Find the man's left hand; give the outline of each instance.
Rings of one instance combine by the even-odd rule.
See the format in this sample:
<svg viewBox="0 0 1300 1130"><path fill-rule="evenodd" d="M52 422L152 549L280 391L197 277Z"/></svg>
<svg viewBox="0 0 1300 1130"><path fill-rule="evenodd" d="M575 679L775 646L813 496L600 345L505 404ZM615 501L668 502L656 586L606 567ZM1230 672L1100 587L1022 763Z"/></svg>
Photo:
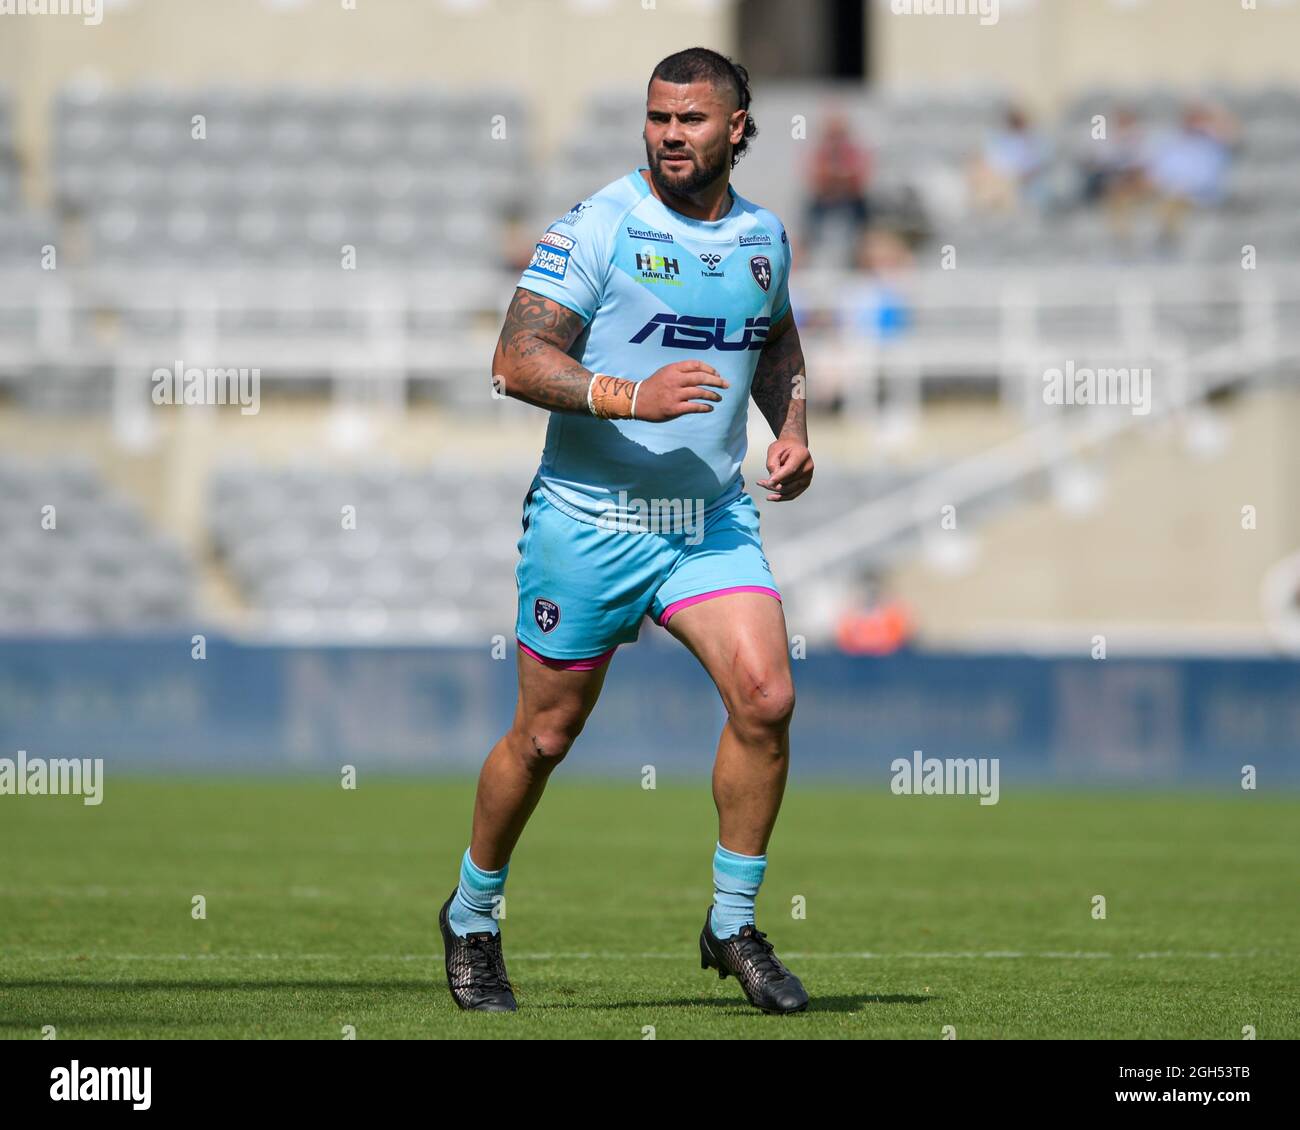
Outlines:
<svg viewBox="0 0 1300 1130"><path fill-rule="evenodd" d="M808 448L802 444L791 440L778 439L768 449L767 458L768 480L756 480L756 485L771 490L767 497L769 501L787 501L795 499L806 490L811 483L814 471L814 463Z"/></svg>

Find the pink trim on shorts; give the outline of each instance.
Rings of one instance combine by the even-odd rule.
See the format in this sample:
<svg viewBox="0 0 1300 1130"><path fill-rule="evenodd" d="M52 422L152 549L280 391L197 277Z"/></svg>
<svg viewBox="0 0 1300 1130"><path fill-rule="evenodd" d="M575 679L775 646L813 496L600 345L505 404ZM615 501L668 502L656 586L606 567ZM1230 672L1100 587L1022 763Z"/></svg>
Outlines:
<svg viewBox="0 0 1300 1130"><path fill-rule="evenodd" d="M618 649L618 645L601 655L590 658L570 660L548 658L541 655L529 647L521 641L517 641L520 650L535 660L552 669L572 671L588 671L598 669L610 660Z"/></svg>
<svg viewBox="0 0 1300 1130"><path fill-rule="evenodd" d="M782 598L776 590L762 586L737 586L713 591L682 599L673 603L666 608L658 623L662 626L666 626L671 617L681 610L691 606L714 598L736 593L759 593L768 595L781 602Z"/></svg>

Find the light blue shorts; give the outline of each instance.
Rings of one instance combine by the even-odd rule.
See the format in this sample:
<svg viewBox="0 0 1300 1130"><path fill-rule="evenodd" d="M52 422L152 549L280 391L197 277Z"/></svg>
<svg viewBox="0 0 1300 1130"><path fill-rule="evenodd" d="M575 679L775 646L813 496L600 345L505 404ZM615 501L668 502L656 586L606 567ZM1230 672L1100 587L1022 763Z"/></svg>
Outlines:
<svg viewBox="0 0 1300 1130"><path fill-rule="evenodd" d="M619 645L636 641L646 614L663 626L683 607L735 591L757 591L781 599L761 545L758 509L747 492L709 516L695 534L621 531L581 521L559 510L535 482L525 502L516 576L519 594L516 634L521 649L539 661L567 669L593 669L608 661Z"/></svg>

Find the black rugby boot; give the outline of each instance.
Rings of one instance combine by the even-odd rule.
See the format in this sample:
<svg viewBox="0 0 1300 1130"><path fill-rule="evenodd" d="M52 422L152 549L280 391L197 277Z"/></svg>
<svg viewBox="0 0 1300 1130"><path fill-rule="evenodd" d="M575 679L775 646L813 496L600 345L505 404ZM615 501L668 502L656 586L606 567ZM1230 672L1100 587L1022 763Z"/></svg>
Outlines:
<svg viewBox="0 0 1300 1130"><path fill-rule="evenodd" d="M809 998L798 978L787 969L775 955L773 945L766 940L766 935L751 924L744 925L737 934L726 939L719 939L712 930L710 906L700 938L701 964L703 969L718 968L720 980L730 973L736 977L751 1004L769 1014L783 1014L799 1012L807 1009Z"/></svg>
<svg viewBox="0 0 1300 1130"><path fill-rule="evenodd" d="M455 889L440 910L439 923L444 942L446 974L451 995L461 1009L492 1012L517 1011L517 1006L507 974L502 953L500 932L472 932L463 938L453 931L448 921L449 907L456 894Z"/></svg>

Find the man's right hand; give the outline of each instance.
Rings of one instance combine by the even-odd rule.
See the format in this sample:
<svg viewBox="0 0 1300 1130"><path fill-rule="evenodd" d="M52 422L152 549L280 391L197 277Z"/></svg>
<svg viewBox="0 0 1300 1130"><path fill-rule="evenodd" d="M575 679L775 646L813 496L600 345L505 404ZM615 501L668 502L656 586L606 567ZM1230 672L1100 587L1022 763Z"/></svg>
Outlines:
<svg viewBox="0 0 1300 1130"><path fill-rule="evenodd" d="M677 362L664 366L640 383L636 404L636 419L651 422L664 422L686 414L712 412L712 404L699 401L721 402L722 396L710 389L726 389L731 386L717 371L703 361L693 359Z"/></svg>

